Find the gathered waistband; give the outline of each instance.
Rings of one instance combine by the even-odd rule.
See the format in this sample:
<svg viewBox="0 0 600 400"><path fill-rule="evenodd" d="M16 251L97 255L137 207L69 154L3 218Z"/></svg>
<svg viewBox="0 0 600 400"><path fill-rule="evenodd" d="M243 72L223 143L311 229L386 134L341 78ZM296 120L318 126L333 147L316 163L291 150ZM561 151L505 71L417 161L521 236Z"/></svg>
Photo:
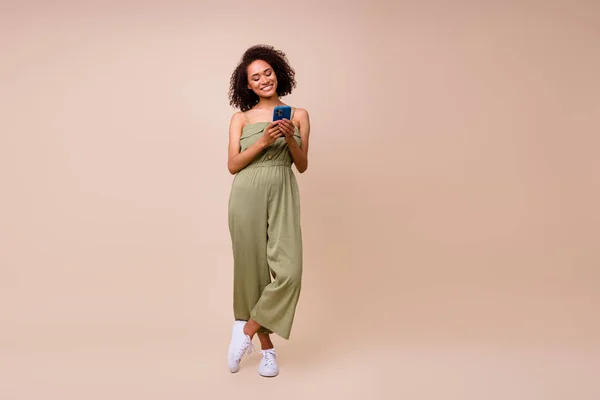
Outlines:
<svg viewBox="0 0 600 400"><path fill-rule="evenodd" d="M286 167L291 168L291 164L290 163L278 162L260 162L262 163L257 163L251 164L245 167L245 169L254 168L275 167Z"/></svg>

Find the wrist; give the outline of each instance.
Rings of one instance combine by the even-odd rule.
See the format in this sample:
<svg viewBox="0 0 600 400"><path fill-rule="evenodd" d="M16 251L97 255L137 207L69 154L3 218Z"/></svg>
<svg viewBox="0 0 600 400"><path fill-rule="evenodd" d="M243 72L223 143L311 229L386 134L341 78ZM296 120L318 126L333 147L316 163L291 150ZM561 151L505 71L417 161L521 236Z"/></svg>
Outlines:
<svg viewBox="0 0 600 400"><path fill-rule="evenodd" d="M264 137L260 137L256 142L260 150L264 150L267 146L267 145L266 141Z"/></svg>

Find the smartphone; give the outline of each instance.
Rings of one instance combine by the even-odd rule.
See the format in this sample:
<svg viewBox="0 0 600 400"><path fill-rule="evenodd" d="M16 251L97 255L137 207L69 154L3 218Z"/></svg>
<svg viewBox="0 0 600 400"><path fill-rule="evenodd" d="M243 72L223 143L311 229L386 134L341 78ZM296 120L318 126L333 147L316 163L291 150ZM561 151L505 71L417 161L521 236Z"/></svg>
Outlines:
<svg viewBox="0 0 600 400"><path fill-rule="evenodd" d="M291 118L291 107L289 106L278 106L274 108L273 117L273 121L281 120L285 118L286 119L290 120Z"/></svg>

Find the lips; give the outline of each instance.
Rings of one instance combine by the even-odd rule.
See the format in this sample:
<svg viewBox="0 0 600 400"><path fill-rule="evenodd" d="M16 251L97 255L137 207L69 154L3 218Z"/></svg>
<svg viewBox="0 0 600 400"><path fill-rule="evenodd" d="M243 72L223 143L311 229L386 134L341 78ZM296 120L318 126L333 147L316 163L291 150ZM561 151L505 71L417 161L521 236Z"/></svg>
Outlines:
<svg viewBox="0 0 600 400"><path fill-rule="evenodd" d="M262 91L268 91L272 89L273 87L272 83L271 85L267 85L261 88Z"/></svg>

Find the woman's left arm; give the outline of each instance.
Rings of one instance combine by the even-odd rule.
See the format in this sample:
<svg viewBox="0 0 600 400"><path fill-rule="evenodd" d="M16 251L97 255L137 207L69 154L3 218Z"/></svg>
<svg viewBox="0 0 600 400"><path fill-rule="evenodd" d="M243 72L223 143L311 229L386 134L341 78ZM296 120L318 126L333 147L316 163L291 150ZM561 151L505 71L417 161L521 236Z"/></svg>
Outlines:
<svg viewBox="0 0 600 400"><path fill-rule="evenodd" d="M280 122L280 129L284 135L289 148L294 163L299 173L304 173L308 167L308 154L310 130L310 121L308 111L298 108L295 111L295 115L300 133L301 141L301 145L298 145L294 137L295 128L293 122L288 120L284 120Z"/></svg>

